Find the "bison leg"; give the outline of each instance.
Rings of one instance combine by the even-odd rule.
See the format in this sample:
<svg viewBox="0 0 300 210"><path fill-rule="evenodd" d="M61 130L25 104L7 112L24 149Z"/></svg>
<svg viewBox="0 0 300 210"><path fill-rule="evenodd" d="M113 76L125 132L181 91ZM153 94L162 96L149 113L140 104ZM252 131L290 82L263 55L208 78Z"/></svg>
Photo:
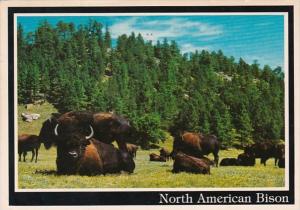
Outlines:
<svg viewBox="0 0 300 210"><path fill-rule="evenodd" d="M277 165L278 159L279 158L275 157L275 167Z"/></svg>
<svg viewBox="0 0 300 210"><path fill-rule="evenodd" d="M264 164L265 167L266 165L267 158L266 157L262 157L261 160L261 164Z"/></svg>
<svg viewBox="0 0 300 210"><path fill-rule="evenodd" d="M26 158L27 152L25 152L27 151L23 152L23 161L26 162Z"/></svg>
<svg viewBox="0 0 300 210"><path fill-rule="evenodd" d="M38 153L38 148L36 148L36 156L35 163L37 163Z"/></svg>
<svg viewBox="0 0 300 210"><path fill-rule="evenodd" d="M31 162L32 162L35 156L35 152L33 148L32 151L32 155Z"/></svg>
<svg viewBox="0 0 300 210"><path fill-rule="evenodd" d="M214 160L216 167L218 167L219 157L217 152L215 153L214 154Z"/></svg>

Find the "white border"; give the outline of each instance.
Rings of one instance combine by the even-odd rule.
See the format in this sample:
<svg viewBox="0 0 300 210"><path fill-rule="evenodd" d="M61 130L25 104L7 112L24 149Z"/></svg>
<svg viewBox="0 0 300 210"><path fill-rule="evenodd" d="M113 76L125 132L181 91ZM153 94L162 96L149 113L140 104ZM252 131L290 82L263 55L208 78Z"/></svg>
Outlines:
<svg viewBox="0 0 300 210"><path fill-rule="evenodd" d="M289 157L289 105L288 97L289 91L288 58L288 12L250 12L244 13L240 12L234 13L229 12L219 13L214 12L206 13L208 12L188 13L148 13L143 13L31 13L15 13L14 16L14 67L15 65L14 74L14 84L15 88L14 97L15 102L14 106L15 110L15 119L18 119L17 94L17 30L17 17L26 16L59 16L63 17L72 16L99 16L97 17L106 16L176 16L245 16L254 16L263 15L267 16L276 15L284 15L284 63L283 68L285 76L285 152L286 150L285 157ZM37 189L18 189L18 154L15 152L15 192L90 192L95 192L136 191L207 191L264 191L262 190L272 191L289 190L289 158L285 158L285 187L257 187L221 188L150 188L76 188L72 189L66 188ZM15 151L17 151L18 127L18 120L15 120Z"/></svg>

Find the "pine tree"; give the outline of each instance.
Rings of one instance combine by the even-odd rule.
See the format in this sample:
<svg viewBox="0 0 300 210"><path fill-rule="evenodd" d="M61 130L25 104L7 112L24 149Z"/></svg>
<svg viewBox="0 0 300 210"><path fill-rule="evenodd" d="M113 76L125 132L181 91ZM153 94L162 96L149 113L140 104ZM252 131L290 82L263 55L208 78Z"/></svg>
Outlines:
<svg viewBox="0 0 300 210"><path fill-rule="evenodd" d="M109 29L107 25L106 26L106 27L104 39L104 46L106 50L111 48L111 37Z"/></svg>
<svg viewBox="0 0 300 210"><path fill-rule="evenodd" d="M252 143L253 143L252 135L253 129L251 123L250 117L249 116L249 112L243 107L240 114L239 125L239 129L238 131L241 136L241 145L244 146L248 145Z"/></svg>

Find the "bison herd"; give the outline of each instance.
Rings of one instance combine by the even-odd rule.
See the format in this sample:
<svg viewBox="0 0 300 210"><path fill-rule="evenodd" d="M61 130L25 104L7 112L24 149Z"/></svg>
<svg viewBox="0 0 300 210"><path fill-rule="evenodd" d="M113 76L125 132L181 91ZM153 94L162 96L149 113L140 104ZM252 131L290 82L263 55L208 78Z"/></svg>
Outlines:
<svg viewBox="0 0 300 210"><path fill-rule="evenodd" d="M47 150L56 145L57 154L56 158L57 174L70 174L91 175L124 172L133 173L135 166L134 160L139 146L127 142L131 137L133 129L128 120L113 113L72 112L68 112L63 114L54 114L44 122L40 131L39 136L25 134L19 135L18 142L18 153L20 162L23 153L23 161L26 161L26 155L28 151L32 152L32 162L35 156L35 162L37 162L39 146L42 142ZM210 174L210 166L219 166L219 157L220 143L215 135L207 135L199 133L189 132L178 132L171 133L174 139L172 152L162 147L159 151L159 154L152 153L149 155L150 161L164 162L173 159L173 173L177 173L182 171L195 173ZM236 158L225 158L221 160L220 166L255 166L255 158L261 158L261 163L265 165L268 158L275 158L275 162L280 168L284 168L285 164L285 160L284 145L266 141L248 146L244 148L244 152ZM212 153L214 157L213 161L204 156ZM116 141L118 148L113 145L113 141Z"/></svg>

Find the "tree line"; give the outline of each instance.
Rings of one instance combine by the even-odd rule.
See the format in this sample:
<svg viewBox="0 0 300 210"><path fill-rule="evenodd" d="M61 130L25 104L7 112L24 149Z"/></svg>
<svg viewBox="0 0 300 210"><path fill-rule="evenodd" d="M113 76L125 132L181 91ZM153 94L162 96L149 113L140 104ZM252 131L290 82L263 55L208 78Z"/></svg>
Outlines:
<svg viewBox="0 0 300 210"><path fill-rule="evenodd" d="M136 129L135 142L145 147L160 140L164 140L166 130L184 130L215 134L224 146L239 146L268 139L273 140L284 139L284 74L280 66L274 69L267 65L261 68L257 62L249 64L241 58L237 60L233 57L225 56L221 50L210 52L204 50L182 54L176 42L165 39L156 43L144 40L141 34L122 35L117 38L116 44L112 47L112 38L108 27L104 28L100 22L90 20L88 24L76 26L72 23L58 22L54 27L46 21L40 23L34 32L25 33L21 24L18 25L17 35L18 47L18 104L31 103L40 99L44 99L50 102L61 112L73 110L113 111L128 118Z"/></svg>

